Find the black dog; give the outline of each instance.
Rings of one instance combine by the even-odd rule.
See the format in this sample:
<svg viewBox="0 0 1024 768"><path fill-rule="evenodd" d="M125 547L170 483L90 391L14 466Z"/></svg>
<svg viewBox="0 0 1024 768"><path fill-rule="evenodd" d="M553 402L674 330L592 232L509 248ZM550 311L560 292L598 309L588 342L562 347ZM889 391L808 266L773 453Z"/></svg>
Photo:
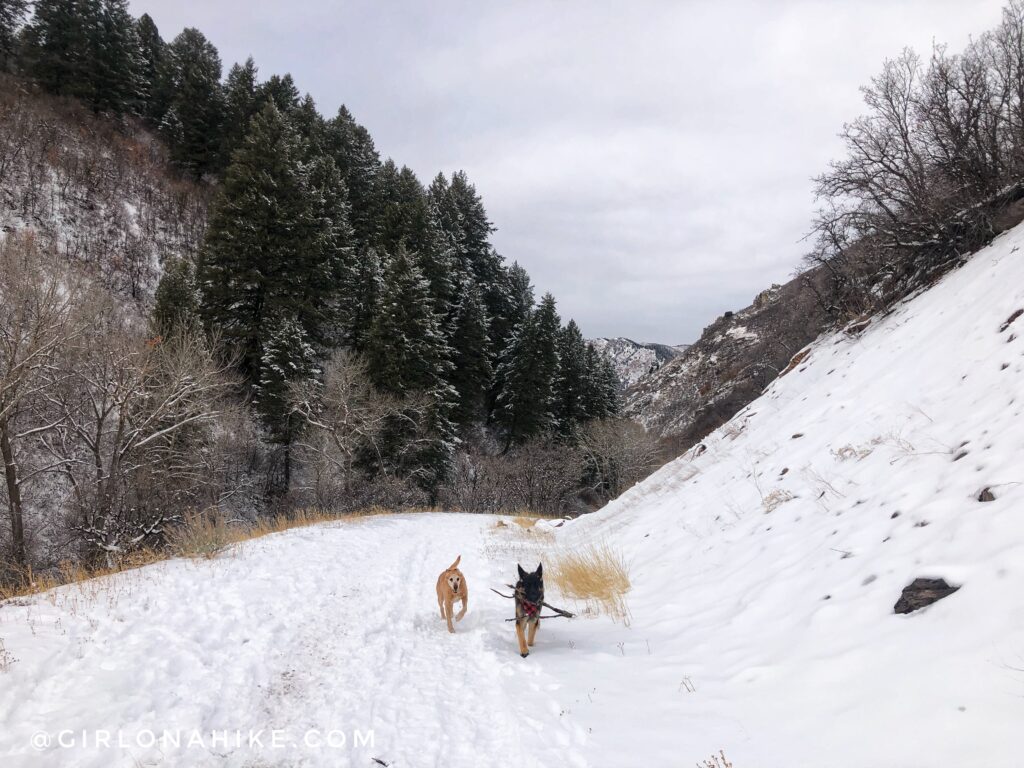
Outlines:
<svg viewBox="0 0 1024 768"><path fill-rule="evenodd" d="M526 573L521 566L517 564L519 579L515 587L515 625L521 656L525 659L529 654L528 646L532 648L540 621L540 612L544 599L544 590L542 568L540 563L534 573ZM529 624L529 633L527 638L525 626Z"/></svg>

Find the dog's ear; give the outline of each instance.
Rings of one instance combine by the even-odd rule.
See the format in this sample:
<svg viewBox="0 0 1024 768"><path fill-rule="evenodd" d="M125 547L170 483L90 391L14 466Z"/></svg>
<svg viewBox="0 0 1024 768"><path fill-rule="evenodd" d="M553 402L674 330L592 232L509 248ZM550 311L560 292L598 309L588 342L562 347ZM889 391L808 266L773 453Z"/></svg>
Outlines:
<svg viewBox="0 0 1024 768"><path fill-rule="evenodd" d="M537 568L535 572L538 577L542 577L542 563L539 563Z"/></svg>
<svg viewBox="0 0 1024 768"><path fill-rule="evenodd" d="M520 579L525 579L527 575L526 573L521 566L522 565L517 564L517 565L518 572Z"/></svg>
<svg viewBox="0 0 1024 768"><path fill-rule="evenodd" d="M448 570L452 570L456 568L459 564L461 559L461 555L459 555L449 568Z"/></svg>

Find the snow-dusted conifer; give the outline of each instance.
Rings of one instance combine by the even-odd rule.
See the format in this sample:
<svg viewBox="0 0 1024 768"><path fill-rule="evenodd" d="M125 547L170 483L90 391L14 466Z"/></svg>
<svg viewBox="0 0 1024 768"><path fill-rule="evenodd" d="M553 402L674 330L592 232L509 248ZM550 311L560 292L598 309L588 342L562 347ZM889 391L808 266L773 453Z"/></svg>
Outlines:
<svg viewBox="0 0 1024 768"><path fill-rule="evenodd" d="M169 110L173 115L171 121L166 118L160 129L170 144L172 160L184 171L198 177L217 170L220 164L222 127L224 114L221 84L221 60L216 49L198 29L187 28L167 46L167 69L169 86L173 94Z"/></svg>
<svg viewBox="0 0 1024 768"><path fill-rule="evenodd" d="M454 312L451 341L454 367L451 381L458 395L458 400L454 416L456 423L463 428L486 420L488 397L493 377L489 346L489 321L479 290L471 280L462 290L462 297Z"/></svg>
<svg viewBox="0 0 1024 768"><path fill-rule="evenodd" d="M557 346L559 362L559 367L555 390L555 421L557 430L560 435L567 438L572 436L580 425L587 420L588 416L585 406L585 391L587 374L586 345L581 332L574 320L570 321L559 333Z"/></svg>
<svg viewBox="0 0 1024 768"><path fill-rule="evenodd" d="M520 327L508 347L504 350L497 374L499 383L495 419L505 432L507 446L524 441L549 431L554 425L555 387L558 370L557 338L560 325L554 298L551 294L545 294L539 306Z"/></svg>

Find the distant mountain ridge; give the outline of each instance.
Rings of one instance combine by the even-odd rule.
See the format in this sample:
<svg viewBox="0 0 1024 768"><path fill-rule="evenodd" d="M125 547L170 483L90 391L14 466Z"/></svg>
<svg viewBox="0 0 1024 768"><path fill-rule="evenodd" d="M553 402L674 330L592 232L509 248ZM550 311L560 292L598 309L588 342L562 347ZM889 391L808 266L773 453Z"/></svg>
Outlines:
<svg viewBox="0 0 1024 768"><path fill-rule="evenodd" d="M623 389L627 389L635 384L642 378L652 373L680 355L687 349L689 345L668 345L656 343L641 343L625 337L616 337L610 338L600 337L590 341L598 351L607 354L610 358Z"/></svg>
<svg viewBox="0 0 1024 768"><path fill-rule="evenodd" d="M825 292L829 274L817 267L781 285L774 285L758 294L751 305L739 311L725 313L705 328L699 339L682 353L647 375L640 376L624 393L623 413L659 435L678 439L681 446L688 447L722 424L753 399L789 364L794 355L826 329L831 319L818 297Z"/></svg>

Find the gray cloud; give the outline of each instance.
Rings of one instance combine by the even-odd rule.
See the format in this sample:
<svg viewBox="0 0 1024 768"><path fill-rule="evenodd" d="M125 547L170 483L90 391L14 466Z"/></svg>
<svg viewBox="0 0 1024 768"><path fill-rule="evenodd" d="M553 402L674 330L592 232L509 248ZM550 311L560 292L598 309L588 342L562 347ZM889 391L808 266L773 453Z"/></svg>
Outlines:
<svg viewBox="0 0 1024 768"><path fill-rule="evenodd" d="M226 65L252 54L264 76L289 71L327 115L344 102L373 135L381 152L413 168L425 183L439 170L465 169L485 198L500 252L528 268L539 290L555 293L563 318L575 317L588 336L625 335L645 341L686 342L723 310L744 307L759 290L790 275L800 260L813 207L811 180L839 150L836 131L860 111L859 87L906 44L926 51L934 39L957 47L997 22L1002 0L767 0L643 2L568 0L395 2L310 0L229 2L134 0L133 13L150 12L168 40L185 25L199 27L218 47Z"/></svg>

